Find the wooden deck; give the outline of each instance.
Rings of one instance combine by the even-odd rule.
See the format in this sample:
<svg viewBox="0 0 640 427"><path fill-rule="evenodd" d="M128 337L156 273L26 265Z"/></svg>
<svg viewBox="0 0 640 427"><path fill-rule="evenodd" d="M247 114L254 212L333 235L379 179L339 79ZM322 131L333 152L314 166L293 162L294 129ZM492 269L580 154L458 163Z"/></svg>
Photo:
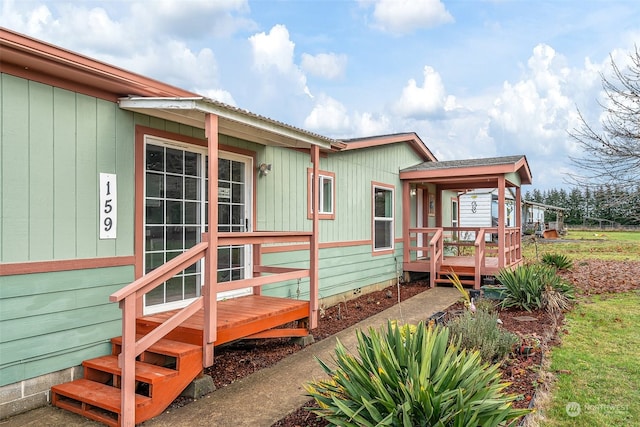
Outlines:
<svg viewBox="0 0 640 427"><path fill-rule="evenodd" d="M216 346L243 338L262 338L296 336L305 336L309 334L306 323L309 315L309 302L298 300L257 295L250 295L217 302L217 337L214 345ZM202 344L204 325L204 310L201 309L166 336L165 338L198 345ZM137 334L145 334L157 327L177 312L177 310L158 313L137 318ZM296 326L288 328L280 328L292 322L298 322Z"/></svg>

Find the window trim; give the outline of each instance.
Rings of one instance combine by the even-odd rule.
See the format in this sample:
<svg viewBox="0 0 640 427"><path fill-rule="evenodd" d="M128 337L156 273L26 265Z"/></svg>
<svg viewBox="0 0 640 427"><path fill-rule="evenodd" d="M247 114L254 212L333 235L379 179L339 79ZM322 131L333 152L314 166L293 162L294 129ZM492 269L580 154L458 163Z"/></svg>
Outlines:
<svg viewBox="0 0 640 427"><path fill-rule="evenodd" d="M378 255L393 254L395 250L395 235L396 215L395 186L387 184L372 181L371 186L371 237L372 251L373 255ZM380 217L375 217L375 195L376 189L380 189L391 192L391 198L392 206L391 210L392 214L391 218L387 220ZM391 222L391 234L390 238L391 246L382 248L376 248L376 238L375 229L376 221L384 221Z"/></svg>
<svg viewBox="0 0 640 427"><path fill-rule="evenodd" d="M331 198L332 209L331 212L319 212L319 219L324 220L335 220L336 210L336 177L335 173L323 170L319 170L319 178L327 178L332 182L331 189L332 193ZM308 167L307 172L307 219L313 219L313 202L312 198L313 194L312 188L313 178L313 169ZM322 204L323 187L319 184L320 192L320 201Z"/></svg>

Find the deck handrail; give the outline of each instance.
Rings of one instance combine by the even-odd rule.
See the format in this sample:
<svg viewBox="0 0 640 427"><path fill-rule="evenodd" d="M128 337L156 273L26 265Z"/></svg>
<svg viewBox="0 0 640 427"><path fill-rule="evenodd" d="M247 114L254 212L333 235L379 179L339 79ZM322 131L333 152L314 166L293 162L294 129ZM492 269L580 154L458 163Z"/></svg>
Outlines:
<svg viewBox="0 0 640 427"><path fill-rule="evenodd" d="M474 276L474 288L477 289L480 287L481 275L486 265L486 256L485 252L486 246L486 242L485 238L486 230L485 228L480 228L477 233L476 238L474 243L475 249L475 261L476 273Z"/></svg>
<svg viewBox="0 0 640 427"><path fill-rule="evenodd" d="M201 295L182 308L146 335L137 339L136 332L137 302L143 295L166 281L177 273L192 265L207 255L211 251L208 233L203 233L201 242L145 275L110 295L109 302L118 302L122 311L122 343L118 363L121 370L121 416L127 420L133 420L135 416L135 361L138 356L204 307L206 313L208 308L216 299L217 290L210 291L211 284L205 282L205 288ZM218 233L217 246L253 244L258 253L262 244L271 243L312 242L313 232L273 232L259 231L247 233ZM252 286L257 289L266 284L310 276L310 270L280 267L266 267L254 264L254 272L274 274L270 276L260 276L242 280L231 286L235 288ZM209 345L204 336L203 349ZM203 354L204 360L209 356Z"/></svg>

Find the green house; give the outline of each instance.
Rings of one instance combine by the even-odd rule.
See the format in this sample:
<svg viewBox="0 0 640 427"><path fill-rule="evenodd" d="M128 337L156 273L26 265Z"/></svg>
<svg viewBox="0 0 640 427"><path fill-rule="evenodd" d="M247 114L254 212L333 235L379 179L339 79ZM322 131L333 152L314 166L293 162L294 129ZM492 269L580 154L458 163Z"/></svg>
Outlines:
<svg viewBox="0 0 640 427"><path fill-rule="evenodd" d="M521 185L532 182L525 156L439 163L415 132L345 140L332 139L141 76L5 29L0 29L0 128L0 419L50 402L92 418L92 412L77 408L97 406L98 402L84 402L69 390L91 380L106 384L104 371L110 373L111 390L119 404L108 418L93 417L109 425L132 425L161 412L175 395L135 396L134 383L142 377L135 360L169 341L185 343L184 366L192 366L171 388L180 390L207 366L215 365L214 346L242 338L302 337L314 333L320 308L357 294L386 287L411 274L427 274L432 286L444 281L440 273L457 267L469 286L479 287L481 277L521 263L519 228L477 228L472 256L445 256L445 246L470 245L458 240L458 191L487 187L498 188L498 203L505 203L505 188L514 187L518 204ZM494 248L484 240L484 232L500 236Z"/></svg>

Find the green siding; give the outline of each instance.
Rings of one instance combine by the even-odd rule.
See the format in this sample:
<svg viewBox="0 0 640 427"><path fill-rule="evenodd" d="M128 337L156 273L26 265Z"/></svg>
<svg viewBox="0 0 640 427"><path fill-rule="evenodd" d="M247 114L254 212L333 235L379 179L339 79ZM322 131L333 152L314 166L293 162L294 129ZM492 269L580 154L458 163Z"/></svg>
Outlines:
<svg viewBox="0 0 640 427"><path fill-rule="evenodd" d="M0 310L2 314L0 327L0 386L80 364L85 358L106 354L109 350L108 342L111 337L119 335L121 330L121 313L117 304L109 303L108 296L134 279L133 266L118 267L0 277Z"/></svg>
<svg viewBox="0 0 640 427"><path fill-rule="evenodd" d="M0 262L22 262L131 255L133 251L133 226L134 130L130 112L123 111L114 103L42 84L2 74L2 149L0 191L1 205ZM102 240L98 239L98 184L100 172L116 173L118 177L118 240Z"/></svg>

